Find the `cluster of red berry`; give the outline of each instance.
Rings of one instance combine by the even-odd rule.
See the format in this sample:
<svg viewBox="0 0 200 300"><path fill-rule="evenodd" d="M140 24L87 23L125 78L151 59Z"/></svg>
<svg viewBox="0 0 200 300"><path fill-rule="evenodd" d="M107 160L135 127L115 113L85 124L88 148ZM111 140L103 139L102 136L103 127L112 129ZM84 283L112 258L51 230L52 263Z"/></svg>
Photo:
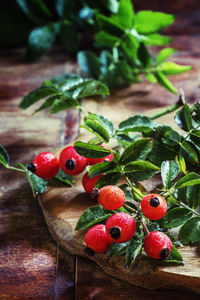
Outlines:
<svg viewBox="0 0 200 300"><path fill-rule="evenodd" d="M60 166L66 174L76 175L82 173L88 164L93 165L105 161L112 161L113 157L112 153L106 157L96 159L86 158L78 154L73 146L67 146L62 150L58 159L54 153L48 152L43 152L37 155L31 164L28 165L28 169L33 172L38 176L44 179L48 180L55 176L58 173ZM122 243L130 240L134 235L136 231L136 222L132 215L124 212L117 212L108 218L105 225L101 224L96 225L89 229L85 237L85 242L87 247L87 251L91 252L102 253L106 252L112 243ZM170 254L172 247L171 241L165 233L157 231L154 231L147 234L144 240L144 249L147 255L155 259L164 259ZM101 206L108 210L116 210L123 206L126 200L124 192L118 187L113 185L107 185L100 189L98 192L97 200ZM151 220L157 220L163 217L167 210L167 204L165 198L157 194L148 194L141 201L141 209L144 216ZM100 175L92 178L88 178L88 173L85 173L82 179L82 183L85 191L91 194L95 186L95 183L104 175Z"/></svg>

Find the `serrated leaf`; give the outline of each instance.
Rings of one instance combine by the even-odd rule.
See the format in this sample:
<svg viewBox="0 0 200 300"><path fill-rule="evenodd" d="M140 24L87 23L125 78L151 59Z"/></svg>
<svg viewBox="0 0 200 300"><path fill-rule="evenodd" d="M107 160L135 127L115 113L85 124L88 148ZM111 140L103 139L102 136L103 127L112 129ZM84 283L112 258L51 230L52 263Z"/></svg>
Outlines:
<svg viewBox="0 0 200 300"><path fill-rule="evenodd" d="M57 33L57 28L56 24L50 23L48 25L36 28L32 30L28 38L27 53L28 57L30 60L34 60L46 53L52 46L55 40Z"/></svg>
<svg viewBox="0 0 200 300"><path fill-rule="evenodd" d="M143 244L141 240L138 240L132 239L130 243L127 248L126 255L126 265L127 267L131 265L135 260L141 251L142 249Z"/></svg>
<svg viewBox="0 0 200 300"><path fill-rule="evenodd" d="M169 80L164 74L164 73L160 71L156 71L155 74L155 76L159 84L165 88L173 93L177 94L177 90L176 89Z"/></svg>
<svg viewBox="0 0 200 300"><path fill-rule="evenodd" d="M186 221L192 217L192 215L191 211L184 207L177 207L167 211L163 219L163 227L166 228L174 228L179 226L186 222Z"/></svg>
<svg viewBox="0 0 200 300"><path fill-rule="evenodd" d="M62 97L58 97L53 103L50 110L51 113L54 114L60 111L75 107L76 108L80 107L80 106L79 102L75 99L74 98L63 95Z"/></svg>
<svg viewBox="0 0 200 300"><path fill-rule="evenodd" d="M93 134L94 134L101 138L105 141L108 142L110 138L109 133L107 131L101 124L94 120L89 119L85 121L85 123L86 127L84 126L81 127L88 128L87 127L91 129Z"/></svg>
<svg viewBox="0 0 200 300"><path fill-rule="evenodd" d="M85 157L94 158L99 158L108 156L111 152L111 151L103 147L98 146L86 143L79 141L74 144L75 148L76 151L81 155Z"/></svg>
<svg viewBox="0 0 200 300"><path fill-rule="evenodd" d="M190 134L190 137L193 142L197 144L200 144L200 130L192 130Z"/></svg>
<svg viewBox="0 0 200 300"><path fill-rule="evenodd" d="M120 39L117 37L105 31L100 31L95 35L95 39L97 43L101 46L113 48L119 40L120 43Z"/></svg>
<svg viewBox="0 0 200 300"><path fill-rule="evenodd" d="M184 140L180 143L180 155L182 156L193 165L195 165L199 160L198 155L195 150L192 144Z"/></svg>
<svg viewBox="0 0 200 300"><path fill-rule="evenodd" d="M93 52L89 51L79 51L77 57L78 63L81 70L82 71L88 75L95 78L98 78L100 74L100 63L98 58Z"/></svg>
<svg viewBox="0 0 200 300"><path fill-rule="evenodd" d="M4 166L8 166L10 162L10 159L8 154L6 150L3 146L4 145L0 145L0 163L4 165Z"/></svg>
<svg viewBox="0 0 200 300"><path fill-rule="evenodd" d="M173 41L172 40L170 37L169 37L156 33L154 34L152 34L146 35L146 40L144 40L144 43L148 45L159 46L163 46Z"/></svg>
<svg viewBox="0 0 200 300"><path fill-rule="evenodd" d="M157 139L153 139L153 146L151 151L148 157L148 158L151 162L156 164L160 166L162 164L163 160L171 160L175 159L176 154L177 156L177 151L174 147L166 145L162 143Z"/></svg>
<svg viewBox="0 0 200 300"><path fill-rule="evenodd" d="M114 185L118 183L121 178L121 173L119 172L111 172L107 174L100 178L95 185L95 187L100 188L107 185Z"/></svg>
<svg viewBox="0 0 200 300"><path fill-rule="evenodd" d="M121 45L121 47L124 53L127 60L133 64L134 64L137 59L138 61L138 53L139 45L140 45L136 38L131 34L127 34L125 39Z"/></svg>
<svg viewBox="0 0 200 300"><path fill-rule="evenodd" d="M145 180L152 177L153 176L159 171L159 168L151 163L147 161L134 161L134 162L127 164L124 169L125 174L126 174L131 177L132 180L136 181L140 181Z"/></svg>
<svg viewBox="0 0 200 300"><path fill-rule="evenodd" d="M179 168L179 164L175 161L163 161L161 165L161 175L163 184L166 189L170 188L172 185L172 181L176 178L179 173L180 169Z"/></svg>
<svg viewBox="0 0 200 300"><path fill-rule="evenodd" d="M168 62L164 62L160 65L161 71L164 73L162 74L169 75L174 75L182 73L192 69L192 67L191 66L179 65L173 62L167 61Z"/></svg>
<svg viewBox="0 0 200 300"><path fill-rule="evenodd" d="M123 37L122 36L124 33L124 28L117 22L116 22L110 18L100 14L97 14L96 19L98 25L100 29L101 29L106 32L107 32L112 35L119 37Z"/></svg>
<svg viewBox="0 0 200 300"><path fill-rule="evenodd" d="M49 182L37 176L31 172L27 170L26 173L27 178L32 190L37 194L43 194L46 190L48 183Z"/></svg>
<svg viewBox="0 0 200 300"><path fill-rule="evenodd" d="M112 122L105 117L101 115L92 113L88 113L90 114L86 117L86 120L90 119L92 120L96 120L102 124L111 136L114 132L114 126Z"/></svg>
<svg viewBox="0 0 200 300"><path fill-rule="evenodd" d="M188 204L192 209L196 209L200 204L200 185L195 185L193 186L188 186L186 192L186 199Z"/></svg>
<svg viewBox="0 0 200 300"><path fill-rule="evenodd" d="M19 106L21 109L25 109L29 107L33 104L40 100L41 99L45 97L49 96L53 94L57 94L59 93L58 89L53 86L42 86L32 91L27 95L23 98L19 105Z"/></svg>
<svg viewBox="0 0 200 300"><path fill-rule="evenodd" d="M60 167L60 169L56 176L54 177L58 180L64 183L68 186L73 186L74 181L74 177L72 175L68 174L66 174Z"/></svg>
<svg viewBox="0 0 200 300"><path fill-rule="evenodd" d="M116 168L116 166L117 166L115 162L104 162L96 164L92 166L91 166L88 172L89 178L91 178L97 176L101 174L103 174Z"/></svg>
<svg viewBox="0 0 200 300"><path fill-rule="evenodd" d="M153 130L153 129L156 125L151 119L151 118L145 116L139 115L135 115L137 116L131 117L123 121L119 124L119 131L132 132L144 132L149 130Z"/></svg>
<svg viewBox="0 0 200 300"><path fill-rule="evenodd" d="M176 50L172 48L165 48L161 50L158 54L156 58L156 64L158 65L160 64L175 52L176 52Z"/></svg>
<svg viewBox="0 0 200 300"><path fill-rule="evenodd" d="M156 76L155 78L154 74L149 72L150 73L146 73L145 76L148 81L152 83L156 83L157 81Z"/></svg>
<svg viewBox="0 0 200 300"><path fill-rule="evenodd" d="M107 257L109 257L109 258L121 255L125 253L128 245L129 245L130 242L128 241L129 242L119 243L112 243L107 252Z"/></svg>
<svg viewBox="0 0 200 300"><path fill-rule="evenodd" d="M83 230L89 227L99 223L107 219L112 215L111 211L109 211L105 209L101 206L96 205L96 206L89 207L81 216L77 222L75 230Z"/></svg>
<svg viewBox="0 0 200 300"><path fill-rule="evenodd" d="M175 188L178 189L185 187L194 185L199 184L200 184L200 177L197 173L193 172L192 172L179 179L175 185Z"/></svg>
<svg viewBox="0 0 200 300"><path fill-rule="evenodd" d="M151 150L152 144L150 143L150 139L146 138L142 139L141 139L134 142L125 149L121 156L120 161L121 164L126 164L131 162L132 161L141 160L145 160L147 156Z"/></svg>
<svg viewBox="0 0 200 300"><path fill-rule="evenodd" d="M88 79L87 82L85 82L79 86L80 87L76 89L73 94L73 98L79 99L87 97L96 96L98 95L105 96L109 95L109 90L107 86L103 83L99 81L92 79Z"/></svg>
<svg viewBox="0 0 200 300"><path fill-rule="evenodd" d="M133 27L134 19L134 12L133 5L131 1L132 0L120 0L117 14L113 15L112 15L111 19L118 23L122 26L122 28L126 29L130 29Z"/></svg>
<svg viewBox="0 0 200 300"><path fill-rule="evenodd" d="M155 33L170 25L174 22L175 18L173 15L160 12L155 12L148 10L143 10L145 11L140 11L136 14L135 19L135 29L141 34L150 34Z"/></svg>
<svg viewBox="0 0 200 300"><path fill-rule="evenodd" d="M165 263L175 263L184 264L183 258L182 257L180 253L177 248L172 245L172 249L170 254L167 259L164 260Z"/></svg>
<svg viewBox="0 0 200 300"><path fill-rule="evenodd" d="M183 130L187 132L189 132L192 128L192 117L190 113L190 109L188 105L186 103L176 114L174 119L178 126Z"/></svg>
<svg viewBox="0 0 200 300"><path fill-rule="evenodd" d="M179 232L178 238L180 239L183 244L194 243L200 240L200 217L194 217L185 222L183 226L181 228Z"/></svg>

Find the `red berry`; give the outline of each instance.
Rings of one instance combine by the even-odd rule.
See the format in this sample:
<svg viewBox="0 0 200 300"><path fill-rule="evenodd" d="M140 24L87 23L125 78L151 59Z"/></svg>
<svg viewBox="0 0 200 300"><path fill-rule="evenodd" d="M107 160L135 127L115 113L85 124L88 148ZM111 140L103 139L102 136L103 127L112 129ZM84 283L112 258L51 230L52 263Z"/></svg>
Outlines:
<svg viewBox="0 0 200 300"><path fill-rule="evenodd" d="M89 229L85 236L85 240L86 246L94 251L94 252L99 253L103 253L107 251L110 245L106 232L105 225L101 224L98 224Z"/></svg>
<svg viewBox="0 0 200 300"><path fill-rule="evenodd" d="M67 146L69 147L65 147L61 152L59 158L60 166L65 173L67 174L76 175L82 173L85 168L88 162L88 159L78 154L75 149L74 146Z"/></svg>
<svg viewBox="0 0 200 300"><path fill-rule="evenodd" d="M162 232L156 231L152 231L154 232L150 232L145 238L144 243L144 249L148 256L155 259L166 259L169 255L171 252L172 247L172 243L170 239L167 235Z"/></svg>
<svg viewBox="0 0 200 300"><path fill-rule="evenodd" d="M94 158L88 158L88 164L90 165L94 165L99 163L108 161L112 161L113 157L113 153L112 153L107 156L100 158L92 159ZM103 145L101 145L99 146L107 149L109 149L109 148Z"/></svg>
<svg viewBox="0 0 200 300"><path fill-rule="evenodd" d="M33 163L32 163L27 166L28 170L29 170L35 174L39 177L44 178L42 179L48 180L52 178L58 173L59 169L59 161L57 157L54 153L50 152L42 152L36 156L33 161Z"/></svg>
<svg viewBox="0 0 200 300"><path fill-rule="evenodd" d="M125 196L124 192L118 187L114 185L107 185L100 189L97 200L104 208L110 210L114 210L120 208L124 203L126 199Z"/></svg>
<svg viewBox="0 0 200 300"><path fill-rule="evenodd" d="M106 222L106 230L108 237L111 242L121 243L130 240L133 236L136 230L136 223L133 217L130 215L126 213L122 212L118 212L109 217L107 221Z"/></svg>
<svg viewBox="0 0 200 300"><path fill-rule="evenodd" d="M88 177L88 173L85 173L82 179L82 184L84 189L87 193L92 194L92 192L95 187L96 182L104 175L99 175L95 177L91 178Z"/></svg>
<svg viewBox="0 0 200 300"><path fill-rule="evenodd" d="M160 219L164 216L167 210L167 203L164 197L163 197L158 194L148 194L150 195L146 195L141 201L141 208L143 212L144 215L151 220L155 220Z"/></svg>

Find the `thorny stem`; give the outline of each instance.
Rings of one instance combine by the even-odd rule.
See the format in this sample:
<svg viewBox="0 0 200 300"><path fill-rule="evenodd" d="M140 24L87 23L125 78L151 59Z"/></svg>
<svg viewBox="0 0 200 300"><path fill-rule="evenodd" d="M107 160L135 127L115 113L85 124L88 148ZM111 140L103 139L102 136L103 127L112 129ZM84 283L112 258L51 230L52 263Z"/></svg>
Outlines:
<svg viewBox="0 0 200 300"><path fill-rule="evenodd" d="M149 231L146 225L142 220L141 222L145 232L148 234L149 234Z"/></svg>
<svg viewBox="0 0 200 300"><path fill-rule="evenodd" d="M183 97L181 94L177 102L176 103L171 105L157 113L152 116L151 117L152 121L153 120L165 115L174 111L181 107L183 104L183 98L181 97Z"/></svg>
<svg viewBox="0 0 200 300"><path fill-rule="evenodd" d="M194 214L198 216L200 215L199 213L198 213L194 210L184 203L183 202L179 202L180 205L186 208L192 212Z"/></svg>

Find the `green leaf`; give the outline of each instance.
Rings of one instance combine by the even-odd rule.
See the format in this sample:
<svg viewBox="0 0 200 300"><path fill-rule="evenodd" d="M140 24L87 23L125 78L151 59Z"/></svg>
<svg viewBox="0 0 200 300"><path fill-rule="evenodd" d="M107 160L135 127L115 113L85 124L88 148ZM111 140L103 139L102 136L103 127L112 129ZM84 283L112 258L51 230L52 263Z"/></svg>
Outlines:
<svg viewBox="0 0 200 300"><path fill-rule="evenodd" d="M143 138L145 139L141 139L134 142L125 149L121 156L120 161L121 164L125 164L129 163L133 161L140 160L145 160L147 156L151 150L152 145L149 138Z"/></svg>
<svg viewBox="0 0 200 300"><path fill-rule="evenodd" d="M126 255L126 265L127 267L131 265L135 260L140 253L142 249L143 244L141 240L138 240L132 239L130 243L127 248Z"/></svg>
<svg viewBox="0 0 200 300"><path fill-rule="evenodd" d="M131 177L132 180L136 181L140 181L145 180L152 177L153 176L159 171L159 168L151 163L147 161L134 161L134 162L127 164L124 169L125 174L126 174Z"/></svg>
<svg viewBox="0 0 200 300"><path fill-rule="evenodd" d="M173 15L160 12L155 12L148 10L140 11L136 14L135 19L135 29L141 34L151 34L160 31L166 27L170 25L174 22L175 18Z"/></svg>
<svg viewBox="0 0 200 300"><path fill-rule="evenodd" d="M44 102L34 113L44 110L52 106L55 100L60 99L60 96L58 95L54 95L50 97L45 100Z"/></svg>
<svg viewBox="0 0 200 300"><path fill-rule="evenodd" d="M194 164L198 163L199 159L197 154L192 144L183 140L184 141L180 143L180 155L184 157L187 160L193 165L196 165Z"/></svg>
<svg viewBox="0 0 200 300"><path fill-rule="evenodd" d="M145 76L148 81L152 83L156 83L157 81L156 76L155 78L154 74L149 72L150 73L146 73Z"/></svg>
<svg viewBox="0 0 200 300"><path fill-rule="evenodd" d="M39 100L50 95L54 94L58 94L58 89L52 86L42 86L32 91L27 95L23 98L19 105L19 106L21 109L25 109L27 108L38 101Z"/></svg>
<svg viewBox="0 0 200 300"><path fill-rule="evenodd" d="M0 146L0 163L4 165L4 166L8 166L10 162L10 159L8 154L5 148L1 145Z"/></svg>
<svg viewBox="0 0 200 300"><path fill-rule="evenodd" d="M160 64L175 52L176 52L176 50L172 48L165 48L161 50L158 54L156 58L156 64L158 65Z"/></svg>
<svg viewBox="0 0 200 300"><path fill-rule="evenodd" d="M181 228L179 232L178 238L182 241L183 244L194 243L200 240L200 217L194 217L185 222L184 224Z"/></svg>
<svg viewBox="0 0 200 300"><path fill-rule="evenodd" d="M132 0L120 0L117 14L113 15L112 16L111 18L117 23L121 25L122 28L126 29L130 29L133 27L134 19L134 12L133 5L131 1Z"/></svg>
<svg viewBox="0 0 200 300"><path fill-rule="evenodd" d="M98 95L105 96L109 95L109 90L107 86L101 82L97 80L91 79L89 79L83 83L75 90L73 94L73 98L79 99Z"/></svg>
<svg viewBox="0 0 200 300"><path fill-rule="evenodd" d="M159 46L163 46L173 41L172 40L172 39L166 36L155 33L156 34L150 34L146 36L146 40L143 42L148 45Z"/></svg>
<svg viewBox="0 0 200 300"><path fill-rule="evenodd" d="M109 258L121 255L125 253L128 245L129 245L130 242L128 241L129 242L119 243L112 243L107 252L107 257L109 257Z"/></svg>
<svg viewBox="0 0 200 300"><path fill-rule="evenodd" d="M62 44L67 51L69 53L73 53L78 51L78 45L79 41L78 40L78 36L77 31L74 24L70 22L65 21L61 26L60 29L60 35Z"/></svg>
<svg viewBox="0 0 200 300"><path fill-rule="evenodd" d="M166 189L169 189L172 185L173 184L172 181L176 178L179 173L180 169L179 170L179 165L176 161L172 160L174 161L163 161L161 165L161 175L163 184Z"/></svg>
<svg viewBox="0 0 200 300"><path fill-rule="evenodd" d="M118 9L119 5L118 0L109 0L107 1L102 1L105 6L106 6L109 11L113 13L117 13L118 11Z"/></svg>
<svg viewBox="0 0 200 300"><path fill-rule="evenodd" d="M57 31L55 24L51 23L47 25L42 27L39 27L31 31L30 36L29 34L27 49L27 54L29 59L34 60L38 58L47 52L52 46L54 42L56 37Z"/></svg>
<svg viewBox="0 0 200 300"><path fill-rule="evenodd" d="M95 39L96 41L100 46L113 48L119 40L120 43L120 39L117 37L104 31L100 31L95 35Z"/></svg>
<svg viewBox="0 0 200 300"><path fill-rule="evenodd" d="M62 97L58 97L53 103L50 110L51 113L54 114L60 111L69 109L70 108L76 107L77 109L80 106L78 101L75 99L74 98L63 95Z"/></svg>
<svg viewBox="0 0 200 300"><path fill-rule="evenodd" d="M186 104L179 110L178 111L175 116L175 121L180 128L185 131L188 132L192 129L192 118L190 113L190 109L188 105Z"/></svg>
<svg viewBox="0 0 200 300"><path fill-rule="evenodd" d="M184 264L183 258L182 257L180 253L177 248L172 245L172 249L170 254L167 259L164 260L165 263L175 263Z"/></svg>
<svg viewBox="0 0 200 300"><path fill-rule="evenodd" d="M111 151L103 147L98 146L86 143L79 141L74 144L75 148L76 151L81 155L85 157L94 158L99 158L108 156L111 152Z"/></svg>
<svg viewBox="0 0 200 300"><path fill-rule="evenodd" d="M162 74L168 75L172 75L179 74L192 69L192 67L190 66L179 65L173 62L167 61L168 62L164 62L160 65L161 71L164 73Z"/></svg>
<svg viewBox="0 0 200 300"><path fill-rule="evenodd" d="M119 131L132 132L144 132L149 130L153 130L153 129L156 125L151 119L151 118L145 116L139 115L135 115L137 116L131 117L123 121L119 124Z"/></svg>
<svg viewBox="0 0 200 300"><path fill-rule="evenodd" d="M124 33L124 28L117 22L116 22L110 18L100 14L97 14L96 19L98 25L100 29L108 33L117 37L122 37Z"/></svg>
<svg viewBox="0 0 200 300"><path fill-rule="evenodd" d="M112 122L105 117L101 115L92 113L88 113L90 114L84 119L88 120L88 119L92 120L96 120L100 123L101 123L111 136L113 135L114 131L114 126Z"/></svg>
<svg viewBox="0 0 200 300"><path fill-rule="evenodd" d="M177 151L175 150L173 146L169 146L162 143L157 139L153 139L153 146L151 151L148 157L151 162L156 164L157 165L161 165L164 159L165 160L174 160L176 155L177 155Z"/></svg>
<svg viewBox="0 0 200 300"><path fill-rule="evenodd" d="M78 63L81 70L82 71L88 75L95 78L98 78L100 74L100 63L98 58L93 52L89 51L79 51L77 57Z"/></svg>
<svg viewBox="0 0 200 300"><path fill-rule="evenodd" d="M101 206L96 205L89 208L82 214L77 223L76 226L75 230L83 230L89 227L99 223L107 219L112 215L111 212L111 211L105 209Z"/></svg>
<svg viewBox="0 0 200 300"><path fill-rule="evenodd" d="M138 49L138 57L144 68L148 68L151 64L152 62L152 58L148 50L147 51L147 47L143 44L145 43L140 43L140 45Z"/></svg>
<svg viewBox="0 0 200 300"><path fill-rule="evenodd" d="M59 172L58 173L58 174L54 177L58 180L64 183L68 186L73 186L74 181L74 177L72 175L68 174L67 174L60 168Z"/></svg>
<svg viewBox="0 0 200 300"><path fill-rule="evenodd" d="M101 174L103 174L116 168L116 166L117 166L115 162L104 162L96 164L92 166L91 166L88 173L90 179L91 178L97 176Z"/></svg>
<svg viewBox="0 0 200 300"><path fill-rule="evenodd" d="M114 185L118 183L121 178L121 173L119 172L111 172L107 174L100 178L95 185L95 187L100 188L107 185Z"/></svg>
<svg viewBox="0 0 200 300"><path fill-rule="evenodd" d="M200 144L200 130L192 130L190 134L190 137L192 141L196 144Z"/></svg>
<svg viewBox="0 0 200 300"><path fill-rule="evenodd" d="M172 228L177 227L181 225L186 222L186 221L192 217L192 215L191 211L184 207L177 207L167 211L163 219L163 227L166 228Z"/></svg>
<svg viewBox="0 0 200 300"><path fill-rule="evenodd" d="M26 173L27 178L32 190L33 191L37 194L43 194L46 190L48 183L49 182L37 176L31 172L27 170Z"/></svg>
<svg viewBox="0 0 200 300"><path fill-rule="evenodd" d="M42 0L16 0L17 3L25 14L32 20L37 23L40 23L44 21L50 21L48 20L52 17L51 13L45 4Z"/></svg>
<svg viewBox="0 0 200 300"><path fill-rule="evenodd" d="M56 0L55 3L55 7L58 14L60 18L67 19L71 17L71 16L75 14L76 10L77 9L78 9L77 5L77 1L65 0Z"/></svg>
<svg viewBox="0 0 200 300"><path fill-rule="evenodd" d="M163 73L164 72L157 71L156 73L155 71L155 76L159 84L165 88L173 93L177 94L177 90L176 89L169 80Z"/></svg>
<svg viewBox="0 0 200 300"><path fill-rule="evenodd" d="M90 129L89 131L101 138L105 141L108 142L110 138L109 134L105 128L99 123L97 121L88 119L85 123L86 126L80 126L86 129L88 128Z"/></svg>
<svg viewBox="0 0 200 300"><path fill-rule="evenodd" d="M175 185L175 188L178 189L185 187L194 185L199 184L200 184L200 177L197 173L193 172L192 172L179 179Z"/></svg>
<svg viewBox="0 0 200 300"><path fill-rule="evenodd" d="M195 185L193 186L188 186L186 192L186 199L188 204L192 209L196 209L200 204L200 185Z"/></svg>
<svg viewBox="0 0 200 300"><path fill-rule="evenodd" d="M134 65L136 60L138 60L138 56L139 42L137 40L132 34L128 33L125 38L122 44L121 43L121 47L128 61L129 61Z"/></svg>

